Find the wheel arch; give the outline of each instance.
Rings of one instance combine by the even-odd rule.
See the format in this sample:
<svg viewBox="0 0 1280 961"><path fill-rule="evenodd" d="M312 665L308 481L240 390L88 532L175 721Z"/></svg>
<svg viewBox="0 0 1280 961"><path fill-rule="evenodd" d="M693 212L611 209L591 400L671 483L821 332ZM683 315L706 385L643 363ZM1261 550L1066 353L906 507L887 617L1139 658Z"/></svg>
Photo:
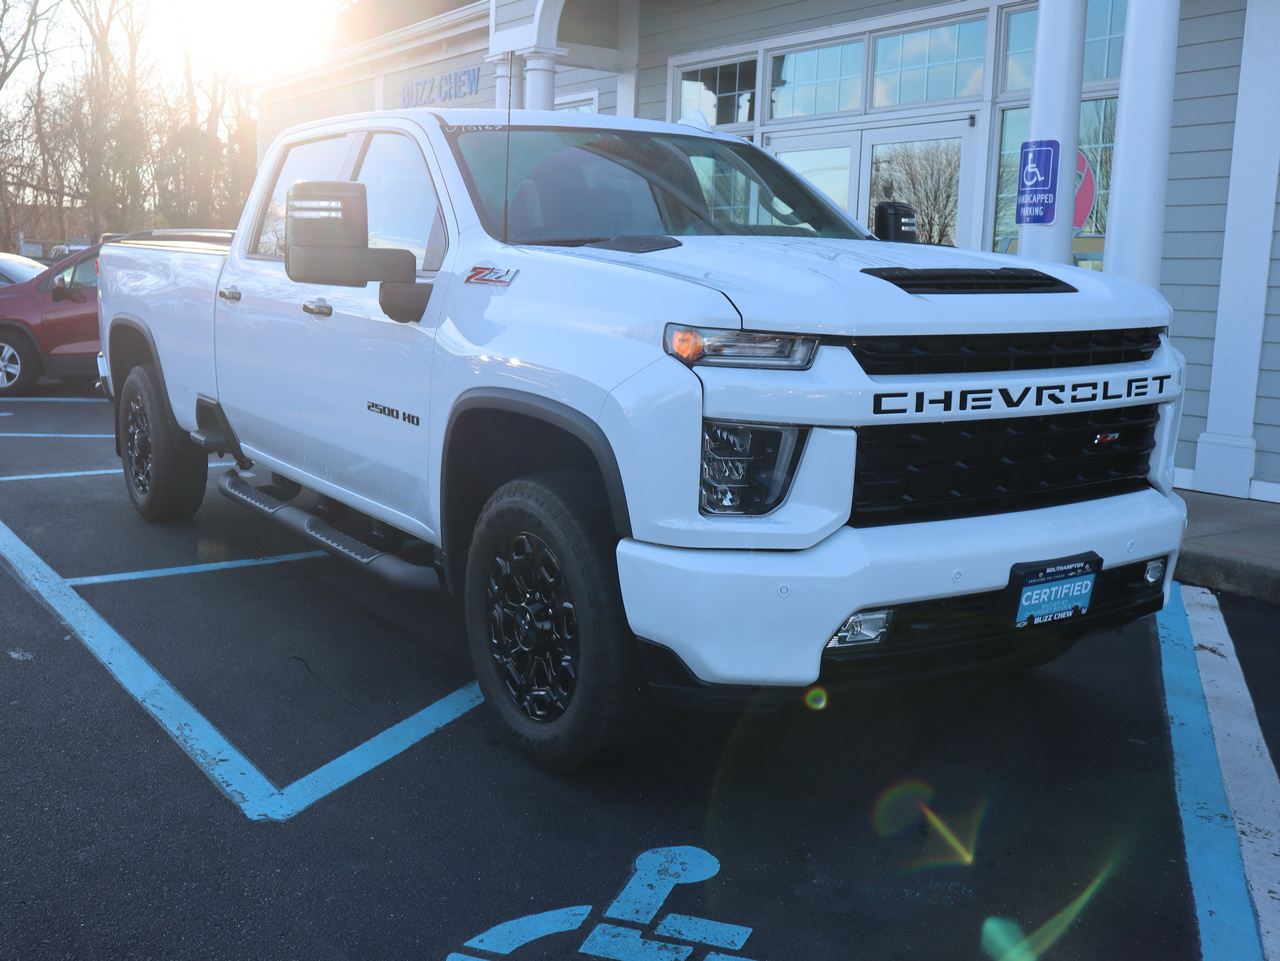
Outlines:
<svg viewBox="0 0 1280 961"><path fill-rule="evenodd" d="M576 409L540 396L503 388L475 388L460 395L449 416L442 447L440 496L441 559L450 592L460 594L464 582L465 564L475 522L491 494L505 482L526 474L560 470L587 470L596 474L605 489L617 537L628 537L632 532L622 475L608 437L595 421Z"/></svg>
<svg viewBox="0 0 1280 961"><path fill-rule="evenodd" d="M106 355L110 369L113 405L116 410L116 451L118 456L121 452L119 432L119 396L125 380L133 368L141 364L150 364L154 367L169 429L177 444L189 441L188 435L178 424L171 407L163 370L151 331L142 323L130 317L117 317L109 324Z"/></svg>
<svg viewBox="0 0 1280 961"><path fill-rule="evenodd" d="M17 319L0 317L0 330L13 332L24 339L27 344L32 350L37 361L39 372L42 376L46 366L44 353L38 339L25 323Z"/></svg>

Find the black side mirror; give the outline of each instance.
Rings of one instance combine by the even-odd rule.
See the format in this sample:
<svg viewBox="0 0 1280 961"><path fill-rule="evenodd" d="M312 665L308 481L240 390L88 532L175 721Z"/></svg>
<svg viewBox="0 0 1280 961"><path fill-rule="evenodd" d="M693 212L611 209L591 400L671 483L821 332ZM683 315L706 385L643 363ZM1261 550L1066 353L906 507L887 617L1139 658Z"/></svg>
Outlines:
<svg viewBox="0 0 1280 961"><path fill-rule="evenodd" d="M917 243L917 229L916 212L911 205L904 203L881 201L876 204L874 231L875 236L882 240L903 243Z"/></svg>
<svg viewBox="0 0 1280 961"><path fill-rule="evenodd" d="M406 249L369 249L368 242L367 196L364 183L299 180L288 189L286 215L286 275L295 282L364 287L369 282L414 283L416 276L416 257Z"/></svg>

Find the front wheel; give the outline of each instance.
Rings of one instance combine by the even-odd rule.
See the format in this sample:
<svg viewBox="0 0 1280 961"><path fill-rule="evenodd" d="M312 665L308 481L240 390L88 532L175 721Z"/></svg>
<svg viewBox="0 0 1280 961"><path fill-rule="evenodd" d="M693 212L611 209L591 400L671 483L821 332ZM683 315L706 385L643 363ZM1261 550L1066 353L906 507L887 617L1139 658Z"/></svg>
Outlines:
<svg viewBox="0 0 1280 961"><path fill-rule="evenodd" d="M627 625L617 579L614 538L603 494L588 475L556 472L511 481L492 494L477 523L468 558L465 591L468 641L479 684L488 704L524 754L547 769L564 772L577 769L623 740L624 731L648 708L635 640Z"/></svg>
<svg viewBox="0 0 1280 961"><path fill-rule="evenodd" d="M153 365L141 365L133 368L121 389L118 426L122 463L129 496L138 512L149 521L174 521L187 519L197 511L203 499L207 481L208 455L185 438L175 438L169 427L167 409L159 387L158 376Z"/></svg>
<svg viewBox="0 0 1280 961"><path fill-rule="evenodd" d="M40 373L38 357L25 338L6 329L0 331L0 397L12 397L26 395L39 379Z"/></svg>

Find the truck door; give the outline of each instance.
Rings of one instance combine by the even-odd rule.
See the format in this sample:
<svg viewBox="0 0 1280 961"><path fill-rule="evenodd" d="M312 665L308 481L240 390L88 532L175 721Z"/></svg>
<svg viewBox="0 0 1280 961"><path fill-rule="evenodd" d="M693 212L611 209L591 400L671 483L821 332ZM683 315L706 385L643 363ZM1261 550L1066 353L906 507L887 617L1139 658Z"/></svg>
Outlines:
<svg viewBox="0 0 1280 961"><path fill-rule="evenodd" d="M277 164L274 180L242 242L234 245L220 276L216 310L215 350L220 401L249 456L307 470L307 450L302 438L299 392L299 361L306 342L308 316L302 310L302 286L290 280L285 273L285 209L287 189L296 180L337 180L351 167L348 158L356 145L356 134L342 134L289 145Z"/></svg>
<svg viewBox="0 0 1280 961"><path fill-rule="evenodd" d="M379 305L379 284L359 288L304 284L303 297L305 335L299 347L299 384L303 430L316 474L340 488L350 503L390 523L408 527L402 518L427 518L429 391L435 332L444 298L442 265L447 251L447 237L439 200L427 162L417 142L405 134L391 130L368 133L356 162L353 179L366 184L370 247L412 249L418 262L418 284L432 283L433 290L424 315L419 322L400 323L385 315Z"/></svg>

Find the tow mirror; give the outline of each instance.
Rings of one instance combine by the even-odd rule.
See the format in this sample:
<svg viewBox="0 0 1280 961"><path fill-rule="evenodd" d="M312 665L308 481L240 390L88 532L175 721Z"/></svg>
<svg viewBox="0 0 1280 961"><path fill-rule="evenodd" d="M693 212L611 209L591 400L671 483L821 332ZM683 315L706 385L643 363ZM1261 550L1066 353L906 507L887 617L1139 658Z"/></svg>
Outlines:
<svg viewBox="0 0 1280 961"><path fill-rule="evenodd" d="M417 266L415 255L407 249L368 248L367 188L361 183L334 181L297 181L288 189L286 208L286 275L295 282L364 287L370 282L415 283Z"/></svg>
<svg viewBox="0 0 1280 961"><path fill-rule="evenodd" d="M910 204L886 201L876 203L874 233L879 239L892 242L907 243L917 243L917 222L915 209Z"/></svg>

